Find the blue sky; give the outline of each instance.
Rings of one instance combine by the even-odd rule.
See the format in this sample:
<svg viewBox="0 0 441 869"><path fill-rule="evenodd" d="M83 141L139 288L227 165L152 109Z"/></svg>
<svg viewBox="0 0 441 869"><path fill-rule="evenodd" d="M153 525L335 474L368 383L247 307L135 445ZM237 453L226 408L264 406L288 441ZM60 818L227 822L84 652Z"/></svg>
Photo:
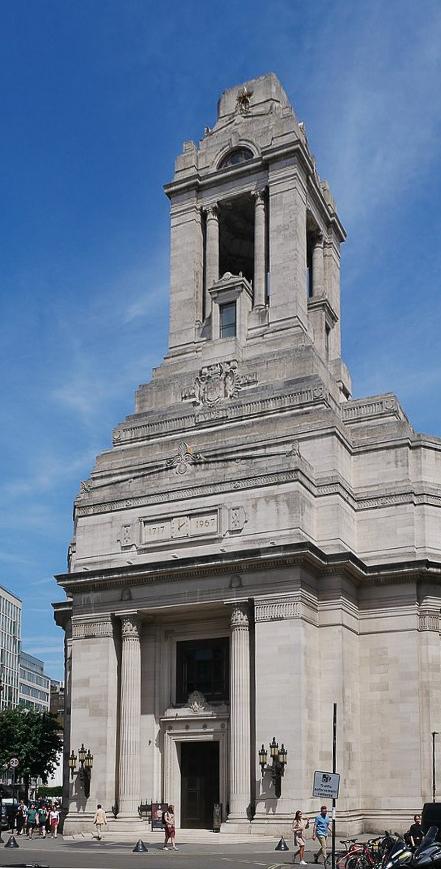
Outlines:
<svg viewBox="0 0 441 869"><path fill-rule="evenodd" d="M343 354L351 369L355 396L395 390L417 430L441 435L440 290L441 256L441 3L437 0L314 1L169 2L94 0L4 0L0 5L1 135L0 139L1 253L0 257L2 416L0 431L0 583L19 594L24 600L24 648L45 659L49 674L62 676L62 635L53 623L50 602L61 597L51 576L64 570L71 533L72 502L97 453L110 445L112 427L133 411L134 391L166 351L168 263L168 203L161 188L172 176L174 159L185 139L197 139L214 120L218 95L227 87L270 70L279 75L305 128L321 175L329 181L348 235L342 259Z"/></svg>

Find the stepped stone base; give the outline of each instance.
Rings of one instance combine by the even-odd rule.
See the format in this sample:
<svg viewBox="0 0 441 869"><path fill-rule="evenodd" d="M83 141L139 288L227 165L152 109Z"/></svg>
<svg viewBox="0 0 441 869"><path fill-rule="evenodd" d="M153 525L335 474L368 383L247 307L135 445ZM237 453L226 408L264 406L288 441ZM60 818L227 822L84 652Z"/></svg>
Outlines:
<svg viewBox="0 0 441 869"><path fill-rule="evenodd" d="M135 818L108 819L108 826L104 833L116 839L121 834L129 834L141 838L150 832L150 826L147 822L135 817ZM80 815L67 815L64 822L63 835L67 837L79 834L89 835L93 835L96 831L93 824L94 814L85 813Z"/></svg>

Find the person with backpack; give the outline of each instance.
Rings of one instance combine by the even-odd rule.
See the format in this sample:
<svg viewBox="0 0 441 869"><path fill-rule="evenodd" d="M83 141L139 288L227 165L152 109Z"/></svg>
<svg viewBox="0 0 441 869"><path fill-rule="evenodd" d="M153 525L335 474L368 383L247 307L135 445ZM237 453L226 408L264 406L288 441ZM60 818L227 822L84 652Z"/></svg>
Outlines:
<svg viewBox="0 0 441 869"><path fill-rule="evenodd" d="M39 828L40 832L40 837L45 838L46 836L46 824L48 815L47 806L43 802L40 806L37 812Z"/></svg>
<svg viewBox="0 0 441 869"><path fill-rule="evenodd" d="M32 803L28 811L27 816L27 834L28 838L33 839L33 833L36 827L37 823L37 811L36 807L34 803Z"/></svg>

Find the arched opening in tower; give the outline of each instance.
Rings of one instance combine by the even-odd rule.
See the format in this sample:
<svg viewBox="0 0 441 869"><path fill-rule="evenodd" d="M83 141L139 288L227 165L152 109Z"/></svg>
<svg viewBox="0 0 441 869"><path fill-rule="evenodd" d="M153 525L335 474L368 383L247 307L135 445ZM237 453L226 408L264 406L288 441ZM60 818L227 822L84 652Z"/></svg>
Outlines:
<svg viewBox="0 0 441 869"><path fill-rule="evenodd" d="M251 194L244 194L219 202L219 273L221 277L227 272L237 275L241 274L252 284L254 276L254 233L255 211L254 200Z"/></svg>

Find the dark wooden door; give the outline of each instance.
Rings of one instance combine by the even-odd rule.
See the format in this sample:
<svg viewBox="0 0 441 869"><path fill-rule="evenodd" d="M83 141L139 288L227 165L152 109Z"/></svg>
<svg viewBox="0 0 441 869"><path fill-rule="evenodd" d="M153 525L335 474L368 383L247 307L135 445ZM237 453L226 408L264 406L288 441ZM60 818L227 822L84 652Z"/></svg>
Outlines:
<svg viewBox="0 0 441 869"><path fill-rule="evenodd" d="M219 802L219 742L181 742L181 828L196 828L213 829L213 804Z"/></svg>

